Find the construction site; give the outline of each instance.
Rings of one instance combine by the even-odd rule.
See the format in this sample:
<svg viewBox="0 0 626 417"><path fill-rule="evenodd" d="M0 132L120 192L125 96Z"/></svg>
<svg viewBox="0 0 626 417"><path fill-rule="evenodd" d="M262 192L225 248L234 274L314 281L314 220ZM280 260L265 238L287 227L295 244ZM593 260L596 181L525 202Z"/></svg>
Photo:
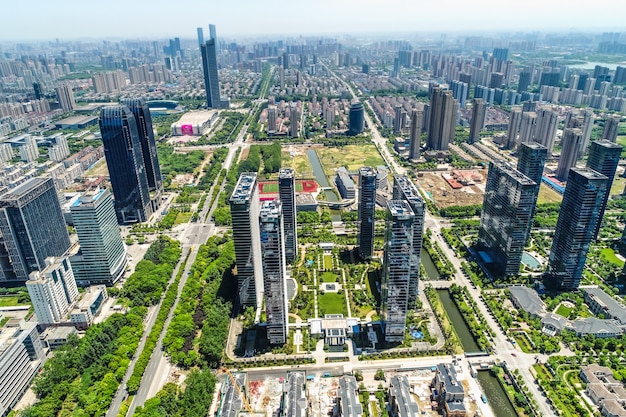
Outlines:
<svg viewBox="0 0 626 417"><path fill-rule="evenodd" d="M486 171L476 170L453 170L449 171L425 172L420 172L416 181L418 185L439 208L443 208L456 205L462 205L460 206L481 204L484 196Z"/></svg>

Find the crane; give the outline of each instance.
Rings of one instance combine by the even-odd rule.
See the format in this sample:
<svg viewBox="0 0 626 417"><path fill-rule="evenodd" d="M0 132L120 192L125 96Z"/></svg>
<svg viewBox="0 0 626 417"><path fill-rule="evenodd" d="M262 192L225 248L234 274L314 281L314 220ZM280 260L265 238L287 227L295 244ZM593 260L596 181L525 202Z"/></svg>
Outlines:
<svg viewBox="0 0 626 417"><path fill-rule="evenodd" d="M229 379L236 389L246 409L250 414L254 414L253 410L246 397L244 393L241 389L235 378L227 367L222 367L220 370L225 372L228 376Z"/></svg>

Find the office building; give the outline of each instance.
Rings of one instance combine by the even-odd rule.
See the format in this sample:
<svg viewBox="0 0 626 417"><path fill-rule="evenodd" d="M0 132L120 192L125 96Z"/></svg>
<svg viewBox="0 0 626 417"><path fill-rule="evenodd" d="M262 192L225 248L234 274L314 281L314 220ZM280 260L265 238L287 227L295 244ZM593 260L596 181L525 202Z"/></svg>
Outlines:
<svg viewBox="0 0 626 417"><path fill-rule="evenodd" d="M406 327L406 319L408 308L409 284L412 266L411 265L413 234L414 215L408 203L403 200L390 200L388 204L383 270L383 276L381 288L382 311L385 339L386 343L403 343Z"/></svg>
<svg viewBox="0 0 626 417"><path fill-rule="evenodd" d="M198 43L200 47L205 43L203 29L202 27L198 27L197 30Z"/></svg>
<svg viewBox="0 0 626 417"><path fill-rule="evenodd" d="M0 249L0 281L18 281L25 282L32 271L40 271L46 267L46 258L63 256L70 247L70 241L56 190L52 178L40 177L30 179L0 196L0 230L4 247Z"/></svg>
<svg viewBox="0 0 626 417"><path fill-rule="evenodd" d="M350 108L349 115L349 135L358 135L364 131L364 108L362 103L357 101L352 103Z"/></svg>
<svg viewBox="0 0 626 417"><path fill-rule="evenodd" d="M600 213L605 194L608 193L608 177L588 168L572 168L569 173L549 256L549 266L547 278L558 288L565 291L574 290L579 286L587 256L597 225L601 220Z"/></svg>
<svg viewBox="0 0 626 417"><path fill-rule="evenodd" d="M43 366L46 358L35 322L26 322L22 320L10 319L0 331L0 416L7 416L13 409L28 388L31 382Z"/></svg>
<svg viewBox="0 0 626 417"><path fill-rule="evenodd" d="M424 202L415 185L407 175L394 175L393 195L392 196L393 200L403 200L407 202L411 208L414 214L413 235L411 263L411 272L409 280L408 308L413 309L418 298L418 290L420 274L421 253L423 241L424 226L425 206Z"/></svg>
<svg viewBox="0 0 626 417"><path fill-rule="evenodd" d="M284 168L279 171L278 187L279 185L279 196L282 208L282 213L284 229L285 257L287 263L292 263L296 257L298 249L297 230L297 218L295 192L295 171L291 168Z"/></svg>
<svg viewBox="0 0 626 417"><path fill-rule="evenodd" d="M409 160L417 160L420 158L421 138L422 129L423 121L423 111L422 107L418 107L412 111L410 123L411 123L410 130L410 139Z"/></svg>
<svg viewBox="0 0 626 417"><path fill-rule="evenodd" d="M534 136L534 140L547 148L551 156L554 145L558 123L558 116L556 112L548 108L542 108L537 111L537 122Z"/></svg>
<svg viewBox="0 0 626 417"><path fill-rule="evenodd" d="M522 143L518 148L518 159L517 170L529 178L536 183L535 190L533 196L531 219L531 221L528 225L528 232L527 236L530 237L530 229L532 226L532 220L534 218L538 196L542 180L543 172L548 153L548 149L544 146L536 142Z"/></svg>
<svg viewBox="0 0 626 417"><path fill-rule="evenodd" d="M74 277L71 265L67 257L56 258L50 257L45 260L46 266L41 272L37 271L32 271L26 284L32 305L38 321L42 326L53 325L65 321L73 304L78 298L79 294Z"/></svg>
<svg viewBox="0 0 626 417"><path fill-rule="evenodd" d="M611 142L616 143L619 130L619 124L621 117L617 115L607 117L601 138L602 139L607 140Z"/></svg>
<svg viewBox="0 0 626 417"><path fill-rule="evenodd" d="M163 191L162 178L153 128L151 115L147 103L142 99L124 99L121 104L128 107L133 114L136 122L141 145L141 149L149 188L150 191Z"/></svg>
<svg viewBox="0 0 626 417"><path fill-rule="evenodd" d="M345 167L339 167L336 171L335 183L342 198L345 199L354 199L356 194L356 189L352 178Z"/></svg>
<svg viewBox="0 0 626 417"><path fill-rule="evenodd" d="M127 255L126 248L122 240L116 217L114 205L111 194L108 189L96 189L85 193L76 200L70 207L71 217L78 236L80 247L79 253L70 258L76 280L82 287L96 284L113 285L122 277L127 263Z"/></svg>
<svg viewBox="0 0 626 417"><path fill-rule="evenodd" d="M267 337L270 344L286 344L288 334L288 311L287 296L285 248L282 210L280 201L274 200L261 203L259 219L260 243L262 262L263 284L265 298L264 302L265 306L267 323Z"/></svg>
<svg viewBox="0 0 626 417"><path fill-rule="evenodd" d="M211 38L200 47L202 57L203 71L207 104L207 108L222 108L219 82L218 75L218 70L216 46L216 39Z"/></svg>
<svg viewBox="0 0 626 417"><path fill-rule="evenodd" d="M358 219L357 223L358 229L358 254L363 260L371 259L373 255L374 245L375 213L376 183L376 179L377 175L375 170L370 167L362 167L359 171L359 190Z"/></svg>
<svg viewBox="0 0 626 417"><path fill-rule="evenodd" d="M239 303L243 306L261 307L263 288L263 278L259 224L259 218L260 206L256 173L242 173L230 198L230 203L234 244L235 248L237 274L239 293Z"/></svg>
<svg viewBox="0 0 626 417"><path fill-rule="evenodd" d="M431 95L430 108L430 116L428 132L427 147L433 150L447 150L449 143L453 141L455 132L457 114L458 106L457 102L453 97L452 92L448 90L444 90L440 87L434 87Z"/></svg>
<svg viewBox="0 0 626 417"><path fill-rule="evenodd" d="M68 112L72 111L76 108L76 104L71 86L67 84L60 84L55 90L59 104L64 112Z"/></svg>
<svg viewBox="0 0 626 417"><path fill-rule="evenodd" d="M479 98L474 98L472 106L472 116L470 126L470 131L468 141L469 144L474 143L480 141L480 132L483 130L484 126L487 109L486 103L483 99Z"/></svg>
<svg viewBox="0 0 626 417"><path fill-rule="evenodd" d="M127 106L106 107L101 110L99 122L104 151L115 202L115 207L118 221L123 223L146 222L152 213L147 176L144 162L140 135L137 127L137 123L133 114Z"/></svg>
<svg viewBox="0 0 626 417"><path fill-rule="evenodd" d="M489 162L489 169L487 178L478 239L478 250L482 260L496 276L506 277L518 275L522 256L532 221L533 205L536 200L535 196L537 184L532 180L503 161Z"/></svg>
<svg viewBox="0 0 626 417"><path fill-rule="evenodd" d="M534 112L523 112L521 118L520 124L519 143L526 143L530 142L534 140L537 121L537 114Z"/></svg>
<svg viewBox="0 0 626 417"><path fill-rule="evenodd" d="M509 122L507 132L507 136L506 149L513 149L517 144L517 137L521 122L522 113L522 109L519 107L512 107L509 117Z"/></svg>
<svg viewBox="0 0 626 417"><path fill-rule="evenodd" d="M601 206L599 215L600 219L597 223L593 236L596 240L601 226L602 220L607 204L609 198L610 192L622 151L622 146L607 140L599 140L591 143L586 166L591 169L607 177L607 193L605 193Z"/></svg>
<svg viewBox="0 0 626 417"><path fill-rule="evenodd" d="M583 134L581 129L575 128L564 128L561 143L562 148L556 172L556 178L562 181L567 180L567 177L571 168L575 167L578 157L578 153L582 139Z"/></svg>

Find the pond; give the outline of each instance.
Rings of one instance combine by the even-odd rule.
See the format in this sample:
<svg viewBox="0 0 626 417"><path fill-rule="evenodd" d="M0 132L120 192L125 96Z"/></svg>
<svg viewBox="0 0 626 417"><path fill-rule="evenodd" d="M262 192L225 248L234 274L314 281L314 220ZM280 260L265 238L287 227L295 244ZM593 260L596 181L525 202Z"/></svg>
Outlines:
<svg viewBox="0 0 626 417"><path fill-rule="evenodd" d="M521 262L525 265L531 269L537 269L541 267L541 263L534 257L529 253L524 251L521 258Z"/></svg>

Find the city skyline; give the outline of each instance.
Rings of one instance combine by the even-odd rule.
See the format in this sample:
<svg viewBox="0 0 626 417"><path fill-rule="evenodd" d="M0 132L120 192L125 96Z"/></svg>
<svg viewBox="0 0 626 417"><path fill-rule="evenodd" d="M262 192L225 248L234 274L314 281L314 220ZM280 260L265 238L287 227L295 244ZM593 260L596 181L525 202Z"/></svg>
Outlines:
<svg viewBox="0 0 626 417"><path fill-rule="evenodd" d="M315 7L292 2L280 3L280 12L287 16L307 16L306 19L285 19L268 30L267 20L259 17L265 16L272 5L246 0L235 3L207 3L196 0L186 0L173 10L173 3L160 0L151 2L149 9L142 2L132 3L110 0L109 7L104 8L72 0L60 2L17 2L3 8L4 21L0 31L0 41L51 40L59 38L65 40L111 38L159 38L176 35L191 39L196 38L196 27L205 27L208 14L225 37L257 35L297 35L400 32L417 33L431 32L435 33L476 31L477 21L493 15L493 4L485 1L467 3L456 0L447 0L435 3L412 2L397 0L384 2L379 0L347 0L339 3L325 0L316 3ZM523 30L563 31L624 30L624 23L621 17L626 10L626 4L616 0L605 2L602 8L588 8L580 1L568 5L531 0L511 14L503 14L489 22L489 31L513 32ZM24 24L24 16L28 16L28 30ZM97 14L98 19L88 18Z"/></svg>

